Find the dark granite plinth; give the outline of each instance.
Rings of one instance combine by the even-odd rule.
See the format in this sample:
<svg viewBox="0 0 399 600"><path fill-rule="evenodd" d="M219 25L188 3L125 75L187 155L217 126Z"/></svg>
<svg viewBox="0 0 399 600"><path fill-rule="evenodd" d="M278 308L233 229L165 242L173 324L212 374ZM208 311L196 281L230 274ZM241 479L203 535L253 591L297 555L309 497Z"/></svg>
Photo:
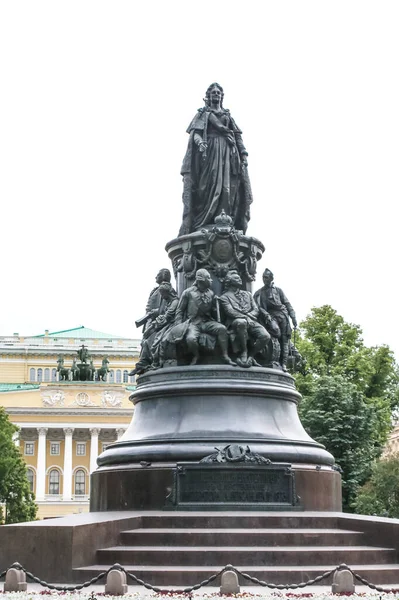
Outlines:
<svg viewBox="0 0 399 600"><path fill-rule="evenodd" d="M198 461L214 452L215 447L222 447L232 443L249 445L251 450L275 462L304 463L323 465L334 465L334 458L321 445L312 440L302 427L297 412L297 403L301 398L290 375L277 370L262 368L241 369L228 366L200 365L202 366L168 368L148 372L139 378L137 388L131 397L135 405L135 414L129 427L120 441L108 447L98 458L99 466L119 465L124 463Z"/></svg>
<svg viewBox="0 0 399 600"><path fill-rule="evenodd" d="M111 467L103 467L94 472L91 477L90 511L169 510L168 499L173 492L175 481L176 464L162 465L158 463L145 466L136 463ZM341 475L330 467L317 468L313 465L300 464L291 466L295 479L295 485L296 493L299 499L299 505L290 507L294 510L319 511L342 511L341 482ZM218 510L272 510L271 506L247 505L218 507ZM279 507L274 506L274 510L288 510L287 505ZM215 510L214 504L211 510ZM187 506L183 509L188 510Z"/></svg>
<svg viewBox="0 0 399 600"><path fill-rule="evenodd" d="M148 510L165 509L166 497L172 493L177 465L180 461L197 466L201 460L215 452L215 448L223 448L230 444L251 448L251 452L271 460L273 464L290 463L296 478L298 472L297 493L301 498L300 504L304 509L319 510L341 510L340 474L333 470L334 459L323 447L310 438L301 425L297 412L297 404L300 398L291 376L278 370L259 368L241 369L228 366L203 366L167 368L149 372L139 378L137 389L131 398L135 405L135 413L131 424L121 440L110 446L98 458L99 469L92 475L91 511L144 509Z"/></svg>

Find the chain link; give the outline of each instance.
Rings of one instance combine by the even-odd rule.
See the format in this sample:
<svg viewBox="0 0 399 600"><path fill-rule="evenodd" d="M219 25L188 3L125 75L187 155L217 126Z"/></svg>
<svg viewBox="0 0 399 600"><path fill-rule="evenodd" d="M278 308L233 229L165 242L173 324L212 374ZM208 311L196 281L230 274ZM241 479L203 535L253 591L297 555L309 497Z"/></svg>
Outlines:
<svg viewBox="0 0 399 600"><path fill-rule="evenodd" d="M295 590L316 584L329 577L336 572L343 570L349 570L355 579L374 590L387 593L395 591L396 590L382 588L371 583L360 575L355 573L347 564L343 563L338 566L310 580L296 584L275 584L266 582L241 571L232 565L228 564L218 572L197 584L180 590L174 590L184 594L188 594L210 584L227 571L232 571L246 580L260 586L279 590L290 589ZM85 583L72 586L57 586L40 579L28 571L21 565L17 561L0 574L0 580L4 577L9 569L13 568L23 571L29 579L51 590L60 591L76 591L93 585L106 576L113 570L118 570L124 572L131 580L147 589L160 594L170 593L171 590L160 588L144 581L125 569L122 565L116 563L107 570L102 572Z"/></svg>

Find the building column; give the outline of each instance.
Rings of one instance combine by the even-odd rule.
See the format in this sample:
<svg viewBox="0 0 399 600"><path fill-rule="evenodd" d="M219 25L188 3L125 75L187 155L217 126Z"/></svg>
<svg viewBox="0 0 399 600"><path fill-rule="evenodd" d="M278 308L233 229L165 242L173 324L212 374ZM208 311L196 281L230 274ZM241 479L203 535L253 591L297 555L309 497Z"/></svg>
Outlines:
<svg viewBox="0 0 399 600"><path fill-rule="evenodd" d="M125 432L126 430L127 429L119 428L117 430L116 428L117 440L118 441L119 441Z"/></svg>
<svg viewBox="0 0 399 600"><path fill-rule="evenodd" d="M99 434L101 430L100 428L91 428L90 431L91 435L90 456L90 473L96 470L97 466L98 448L98 440Z"/></svg>
<svg viewBox="0 0 399 600"><path fill-rule="evenodd" d="M72 428L64 428L65 440L64 454L63 495L63 501L72 501L72 437L74 429Z"/></svg>
<svg viewBox="0 0 399 600"><path fill-rule="evenodd" d="M48 429L46 428L38 428L38 441L37 462L36 485L36 500L41 501L45 500L46 469L46 437Z"/></svg>

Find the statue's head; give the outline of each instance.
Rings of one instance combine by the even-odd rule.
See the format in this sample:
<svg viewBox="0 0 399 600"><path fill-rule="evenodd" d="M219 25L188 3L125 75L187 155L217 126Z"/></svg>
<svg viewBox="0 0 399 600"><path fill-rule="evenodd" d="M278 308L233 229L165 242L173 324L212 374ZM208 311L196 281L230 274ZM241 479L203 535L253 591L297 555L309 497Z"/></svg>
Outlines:
<svg viewBox="0 0 399 600"><path fill-rule="evenodd" d="M204 99L205 103L207 106L211 106L212 102L212 95L213 95L219 99L221 107L222 105L223 107L223 102L224 94L223 89L221 85L215 82L210 85L206 91L205 97Z"/></svg>
<svg viewBox="0 0 399 600"><path fill-rule="evenodd" d="M264 284L266 285L270 285L270 283L274 280L274 276L270 269L266 268L264 271L262 276Z"/></svg>
<svg viewBox="0 0 399 600"><path fill-rule="evenodd" d="M239 289L242 285L242 280L238 272L234 270L230 270L225 277L224 282L225 288L227 289L231 287Z"/></svg>
<svg viewBox="0 0 399 600"><path fill-rule="evenodd" d="M156 277L156 282L158 285L162 283L163 282L170 282L171 280L171 274L169 270L169 269L164 268L159 271Z"/></svg>
<svg viewBox="0 0 399 600"><path fill-rule="evenodd" d="M176 296L176 293L171 284L171 283L163 281L159 286L159 292L162 298L166 299L167 298L171 297Z"/></svg>
<svg viewBox="0 0 399 600"><path fill-rule="evenodd" d="M195 283L200 285L200 287L209 288L210 288L212 281L212 279L210 273L205 269L200 269L196 272L196 276Z"/></svg>

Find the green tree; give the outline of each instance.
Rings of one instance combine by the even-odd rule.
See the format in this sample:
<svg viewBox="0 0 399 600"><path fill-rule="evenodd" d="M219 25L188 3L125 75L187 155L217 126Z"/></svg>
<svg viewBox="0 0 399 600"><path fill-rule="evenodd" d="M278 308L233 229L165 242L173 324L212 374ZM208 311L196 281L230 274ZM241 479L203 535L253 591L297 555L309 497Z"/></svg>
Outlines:
<svg viewBox="0 0 399 600"><path fill-rule="evenodd" d="M354 507L356 512L363 514L383 516L394 518L399 518L399 454L394 454L383 459L376 461L373 466L370 480L364 485L360 489L354 503Z"/></svg>
<svg viewBox="0 0 399 600"><path fill-rule="evenodd" d="M340 375L331 376L326 375L315 381L311 395L302 403L300 414L303 425L310 435L317 441L321 443L334 455L336 462L342 470L343 502L344 509L348 510L353 502L358 486L363 484L369 473L369 467L375 455L375 451L372 435L376 420L371 406L367 404L364 396L355 386Z"/></svg>
<svg viewBox="0 0 399 600"><path fill-rule="evenodd" d="M13 440L14 433L18 431L18 428L10 422L7 415L2 407L0 407L0 503L6 504L3 512L0 506L0 523L14 523L34 520L36 516L37 507L34 501L34 497L30 490L26 472L26 465L20 452L19 448L16 447Z"/></svg>
<svg viewBox="0 0 399 600"><path fill-rule="evenodd" d="M364 396L367 404L373 408L375 423L372 437L377 457L385 444L391 428L391 415L399 403L399 371L392 351L386 346L368 347L364 345L361 327L348 323L329 305L311 309L311 313L302 323L297 345L300 352L305 359L305 365L296 376L297 387L304 398L304 405L308 396L312 395L314 385L318 378L327 375L331 376L340 375L347 381L353 383Z"/></svg>
<svg viewBox="0 0 399 600"><path fill-rule="evenodd" d="M368 347L364 345L361 327L348 323L329 304L318 308L313 308L310 315L302 322L297 337L297 346L305 361L295 375L297 387L303 397L300 412L305 424L306 416L310 409L312 415L311 434L314 439L323 443L334 456L344 472L344 506L349 509L354 499L357 487L365 482L371 471L372 461L380 455L390 433L392 412L396 409L399 403L399 371L392 352L387 346ZM343 444L347 448L341 457L339 440L335 438L335 428L329 436L324 424L331 421L331 408L323 402L315 414L314 398L319 396L320 386L324 386L326 377L337 383L341 377L341 382L354 386L351 393L356 391L358 395L358 409L363 412L359 417L371 418L372 425L367 438L359 436L356 429L347 429L347 436ZM338 419L344 419L349 392L342 394L342 386L338 386L334 411ZM337 409L342 400L342 410ZM348 451L352 443L353 453ZM360 451L364 443L364 453Z"/></svg>

